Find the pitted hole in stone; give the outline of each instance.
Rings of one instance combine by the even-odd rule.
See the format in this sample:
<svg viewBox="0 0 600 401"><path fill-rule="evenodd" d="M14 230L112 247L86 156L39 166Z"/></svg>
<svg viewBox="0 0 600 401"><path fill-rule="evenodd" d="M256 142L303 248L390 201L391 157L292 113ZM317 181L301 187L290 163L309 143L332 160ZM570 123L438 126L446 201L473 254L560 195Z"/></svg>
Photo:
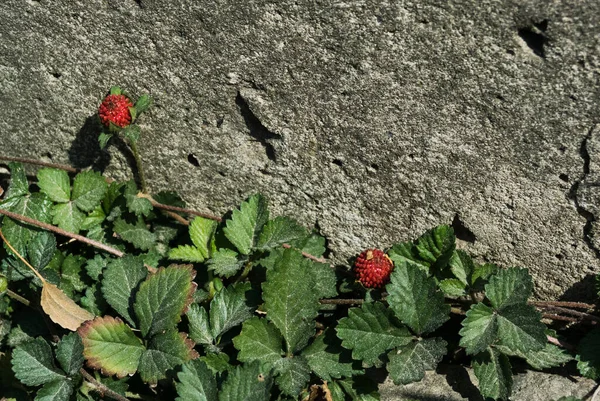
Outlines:
<svg viewBox="0 0 600 401"><path fill-rule="evenodd" d="M460 218L458 213L456 213L453 220L451 225L454 230L455 235L457 239L471 243L475 243L476 239L476 235L472 231L467 228Z"/></svg>
<svg viewBox="0 0 600 401"><path fill-rule="evenodd" d="M569 181L569 177L568 175L563 173L559 175L559 179L561 179L563 181L568 183Z"/></svg>
<svg viewBox="0 0 600 401"><path fill-rule="evenodd" d="M379 165L376 163L372 163L370 166L373 170L378 171L379 169Z"/></svg>
<svg viewBox="0 0 600 401"><path fill-rule="evenodd" d="M561 260L565 259L564 258L564 255L560 254L557 254L555 255L556 259Z"/></svg>
<svg viewBox="0 0 600 401"><path fill-rule="evenodd" d="M56 71L50 73L54 78L59 79L63 76L62 75L60 72Z"/></svg>
<svg viewBox="0 0 600 401"><path fill-rule="evenodd" d="M189 154L187 158L188 162L194 166L199 168L200 164L198 160L194 154Z"/></svg>
<svg viewBox="0 0 600 401"><path fill-rule="evenodd" d="M565 153L567 149L565 145L561 145L558 149L561 153L562 154L564 154Z"/></svg>
<svg viewBox="0 0 600 401"><path fill-rule="evenodd" d="M335 159L331 162L334 164L340 167L343 167L343 161L339 159Z"/></svg>
<svg viewBox="0 0 600 401"><path fill-rule="evenodd" d="M548 24L548 20L544 20L538 23L533 23L533 26L527 27L522 28L518 30L518 35L536 55L542 58L545 58L545 51L544 46L548 43L548 39L544 32L547 30Z"/></svg>

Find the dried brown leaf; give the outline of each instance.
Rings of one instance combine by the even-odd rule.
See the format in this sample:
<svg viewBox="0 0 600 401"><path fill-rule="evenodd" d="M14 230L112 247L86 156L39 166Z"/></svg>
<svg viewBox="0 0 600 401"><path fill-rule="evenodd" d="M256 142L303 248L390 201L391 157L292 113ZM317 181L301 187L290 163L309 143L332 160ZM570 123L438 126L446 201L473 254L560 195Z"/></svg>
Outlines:
<svg viewBox="0 0 600 401"><path fill-rule="evenodd" d="M42 289L41 300L41 305L43 310L51 319L55 323L62 327L75 332L79 326L84 322L88 320L94 319L94 315L79 306L55 285L45 282Z"/></svg>

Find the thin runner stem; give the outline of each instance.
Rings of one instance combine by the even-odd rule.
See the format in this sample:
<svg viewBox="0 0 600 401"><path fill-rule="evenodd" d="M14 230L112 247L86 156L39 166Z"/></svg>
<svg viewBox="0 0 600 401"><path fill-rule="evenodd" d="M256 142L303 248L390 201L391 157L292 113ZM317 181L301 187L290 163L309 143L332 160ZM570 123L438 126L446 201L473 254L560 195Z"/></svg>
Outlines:
<svg viewBox="0 0 600 401"><path fill-rule="evenodd" d="M67 165L51 163L41 161L33 159L17 157L13 157L0 155L0 160L11 162L18 162L28 164L36 165L64 170L73 173L77 173L81 171L81 170Z"/></svg>
<svg viewBox="0 0 600 401"><path fill-rule="evenodd" d="M96 391L108 396L119 401L130 401L129 399L117 393L109 388L105 385L98 381L82 367L79 372L84 378L94 386Z"/></svg>

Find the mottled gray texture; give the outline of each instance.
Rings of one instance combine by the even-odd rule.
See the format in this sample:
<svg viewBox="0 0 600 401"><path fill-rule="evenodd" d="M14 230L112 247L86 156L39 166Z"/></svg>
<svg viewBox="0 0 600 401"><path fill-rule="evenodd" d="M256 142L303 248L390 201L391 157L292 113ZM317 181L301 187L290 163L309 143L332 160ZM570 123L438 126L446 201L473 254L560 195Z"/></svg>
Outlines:
<svg viewBox="0 0 600 401"><path fill-rule="evenodd" d="M476 237L465 246L482 260L529 267L536 282L536 296L544 298L575 298L583 293L574 285L598 270L598 240L594 238L597 183L592 177L595 139L591 131L598 120L598 79L600 71L600 3L595 1L442 2L432 1L222 1L96 0L86 1L4 0L0 6L0 142L2 152L86 166L97 158L101 167L109 162L90 136L91 118L106 90L116 83L136 94L150 92L156 99L155 107L140 121L144 129L141 147L152 190L176 189L196 208L222 214L253 192L266 193L276 214L290 214L308 225L316 224L329 241L331 259L341 264L366 247L384 247L416 236L433 225L460 220ZM107 173L117 179L128 175L127 159L113 146ZM543 46L525 43L535 37ZM198 161L198 168L188 162L188 157Z"/></svg>

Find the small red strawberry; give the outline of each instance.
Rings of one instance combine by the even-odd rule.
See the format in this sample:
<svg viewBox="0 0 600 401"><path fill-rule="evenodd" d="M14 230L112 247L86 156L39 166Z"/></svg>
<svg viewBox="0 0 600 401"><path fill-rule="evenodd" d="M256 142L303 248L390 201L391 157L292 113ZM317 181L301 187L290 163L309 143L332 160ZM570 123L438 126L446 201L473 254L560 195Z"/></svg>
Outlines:
<svg viewBox="0 0 600 401"><path fill-rule="evenodd" d="M111 123L118 127L122 128L126 127L130 124L132 119L130 109L133 105L131 101L124 95L120 94L107 95L100 106L98 113L102 124L108 127Z"/></svg>
<svg viewBox="0 0 600 401"><path fill-rule="evenodd" d="M365 288L380 288L389 282L391 273L394 267L390 258L382 251L378 249L368 249L361 253L356 260L355 265L355 273L358 281L362 283Z"/></svg>

